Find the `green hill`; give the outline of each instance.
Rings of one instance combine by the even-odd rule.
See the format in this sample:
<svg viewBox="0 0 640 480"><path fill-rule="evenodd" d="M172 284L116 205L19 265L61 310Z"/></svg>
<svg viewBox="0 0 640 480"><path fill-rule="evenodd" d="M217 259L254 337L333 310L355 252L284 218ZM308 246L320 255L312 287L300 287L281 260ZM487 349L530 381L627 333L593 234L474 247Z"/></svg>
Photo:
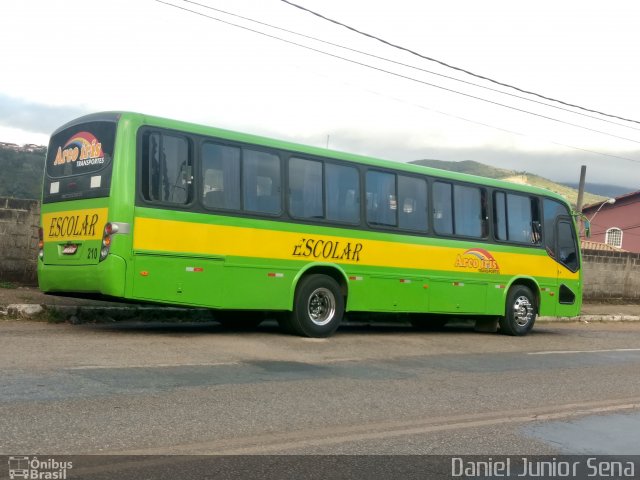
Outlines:
<svg viewBox="0 0 640 480"><path fill-rule="evenodd" d="M470 160L456 162L452 161L430 160L417 160L409 163L435 168L462 173L497 179L544 188L564 196L571 204L575 206L577 202L578 190L552 181L543 177L529 173L499 168L494 167ZM598 203L607 199L604 197L585 192L583 202L584 205Z"/></svg>

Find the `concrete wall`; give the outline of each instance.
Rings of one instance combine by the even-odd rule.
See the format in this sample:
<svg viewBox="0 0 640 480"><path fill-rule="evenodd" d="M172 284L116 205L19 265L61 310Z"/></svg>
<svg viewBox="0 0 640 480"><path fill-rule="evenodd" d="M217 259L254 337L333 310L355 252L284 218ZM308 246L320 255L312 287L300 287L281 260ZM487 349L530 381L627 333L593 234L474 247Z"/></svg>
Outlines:
<svg viewBox="0 0 640 480"><path fill-rule="evenodd" d="M29 285L37 283L36 269L37 265L37 256L38 234L40 209L39 202L35 200L26 200L0 197L0 281L11 281Z"/></svg>
<svg viewBox="0 0 640 480"><path fill-rule="evenodd" d="M598 251L583 251L584 300L612 300L617 299L635 302L640 301L640 253Z"/></svg>

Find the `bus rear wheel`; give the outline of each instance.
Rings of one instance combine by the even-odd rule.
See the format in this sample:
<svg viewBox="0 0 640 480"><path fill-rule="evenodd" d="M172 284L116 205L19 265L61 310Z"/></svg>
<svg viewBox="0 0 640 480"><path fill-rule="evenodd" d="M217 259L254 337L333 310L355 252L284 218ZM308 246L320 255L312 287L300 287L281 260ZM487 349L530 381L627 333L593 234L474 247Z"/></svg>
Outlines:
<svg viewBox="0 0 640 480"><path fill-rule="evenodd" d="M500 331L505 334L513 336L525 336L533 327L537 314L536 301L536 297L529 288L523 285L515 285L509 291L507 298L505 315L499 319Z"/></svg>
<svg viewBox="0 0 640 480"><path fill-rule="evenodd" d="M301 279L296 290L293 309L287 321L287 329L298 335L309 337L324 338L333 334L339 326L342 320L344 312L344 298L339 285L333 278L322 274L311 274Z"/></svg>

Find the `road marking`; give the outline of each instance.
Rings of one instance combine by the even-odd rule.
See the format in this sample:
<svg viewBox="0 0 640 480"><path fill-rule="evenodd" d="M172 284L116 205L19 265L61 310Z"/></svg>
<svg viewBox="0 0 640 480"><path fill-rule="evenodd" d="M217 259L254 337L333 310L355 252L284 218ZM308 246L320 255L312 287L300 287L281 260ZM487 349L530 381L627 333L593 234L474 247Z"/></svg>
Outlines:
<svg viewBox="0 0 640 480"><path fill-rule="evenodd" d="M142 368L160 368L183 367L194 367L217 366L224 366L239 365L241 362L232 361L227 362L195 363L158 364L133 365L129 364L125 365L85 365L65 368L65 370L83 370L106 369L119 369Z"/></svg>
<svg viewBox="0 0 640 480"><path fill-rule="evenodd" d="M563 354L586 353L599 353L622 352L635 352L640 351L640 348L621 348L619 349L611 349L589 350L572 350L550 351L528 352L527 355L540 355Z"/></svg>
<svg viewBox="0 0 640 480"><path fill-rule="evenodd" d="M510 411L478 413L452 416L432 416L420 419L379 422L363 424L327 426L289 432L257 434L244 437L222 439L178 445L170 445L114 452L102 451L97 453L115 455L168 455L183 454L196 455L200 454L231 455L246 455L284 453L292 453L301 448L325 446L343 443L383 439L403 436L491 426L563 419L582 416L633 410L640 410L640 397L626 399L585 402Z"/></svg>

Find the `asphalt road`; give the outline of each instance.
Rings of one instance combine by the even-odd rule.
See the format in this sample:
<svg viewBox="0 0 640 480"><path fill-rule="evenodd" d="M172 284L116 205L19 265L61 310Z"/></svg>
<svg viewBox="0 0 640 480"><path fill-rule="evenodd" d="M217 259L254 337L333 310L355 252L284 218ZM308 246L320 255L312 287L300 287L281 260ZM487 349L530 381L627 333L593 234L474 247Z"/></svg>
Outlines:
<svg viewBox="0 0 640 480"><path fill-rule="evenodd" d="M416 332L405 326L346 326L330 339L305 339L281 334L274 324L265 323L255 332L229 332L214 324L119 323L88 325L51 324L28 321L1 321L0 326L0 455L93 454L159 455L314 454L423 454L470 455L640 454L640 323L539 323L527 338L477 333L465 326L455 326L436 332Z"/></svg>

